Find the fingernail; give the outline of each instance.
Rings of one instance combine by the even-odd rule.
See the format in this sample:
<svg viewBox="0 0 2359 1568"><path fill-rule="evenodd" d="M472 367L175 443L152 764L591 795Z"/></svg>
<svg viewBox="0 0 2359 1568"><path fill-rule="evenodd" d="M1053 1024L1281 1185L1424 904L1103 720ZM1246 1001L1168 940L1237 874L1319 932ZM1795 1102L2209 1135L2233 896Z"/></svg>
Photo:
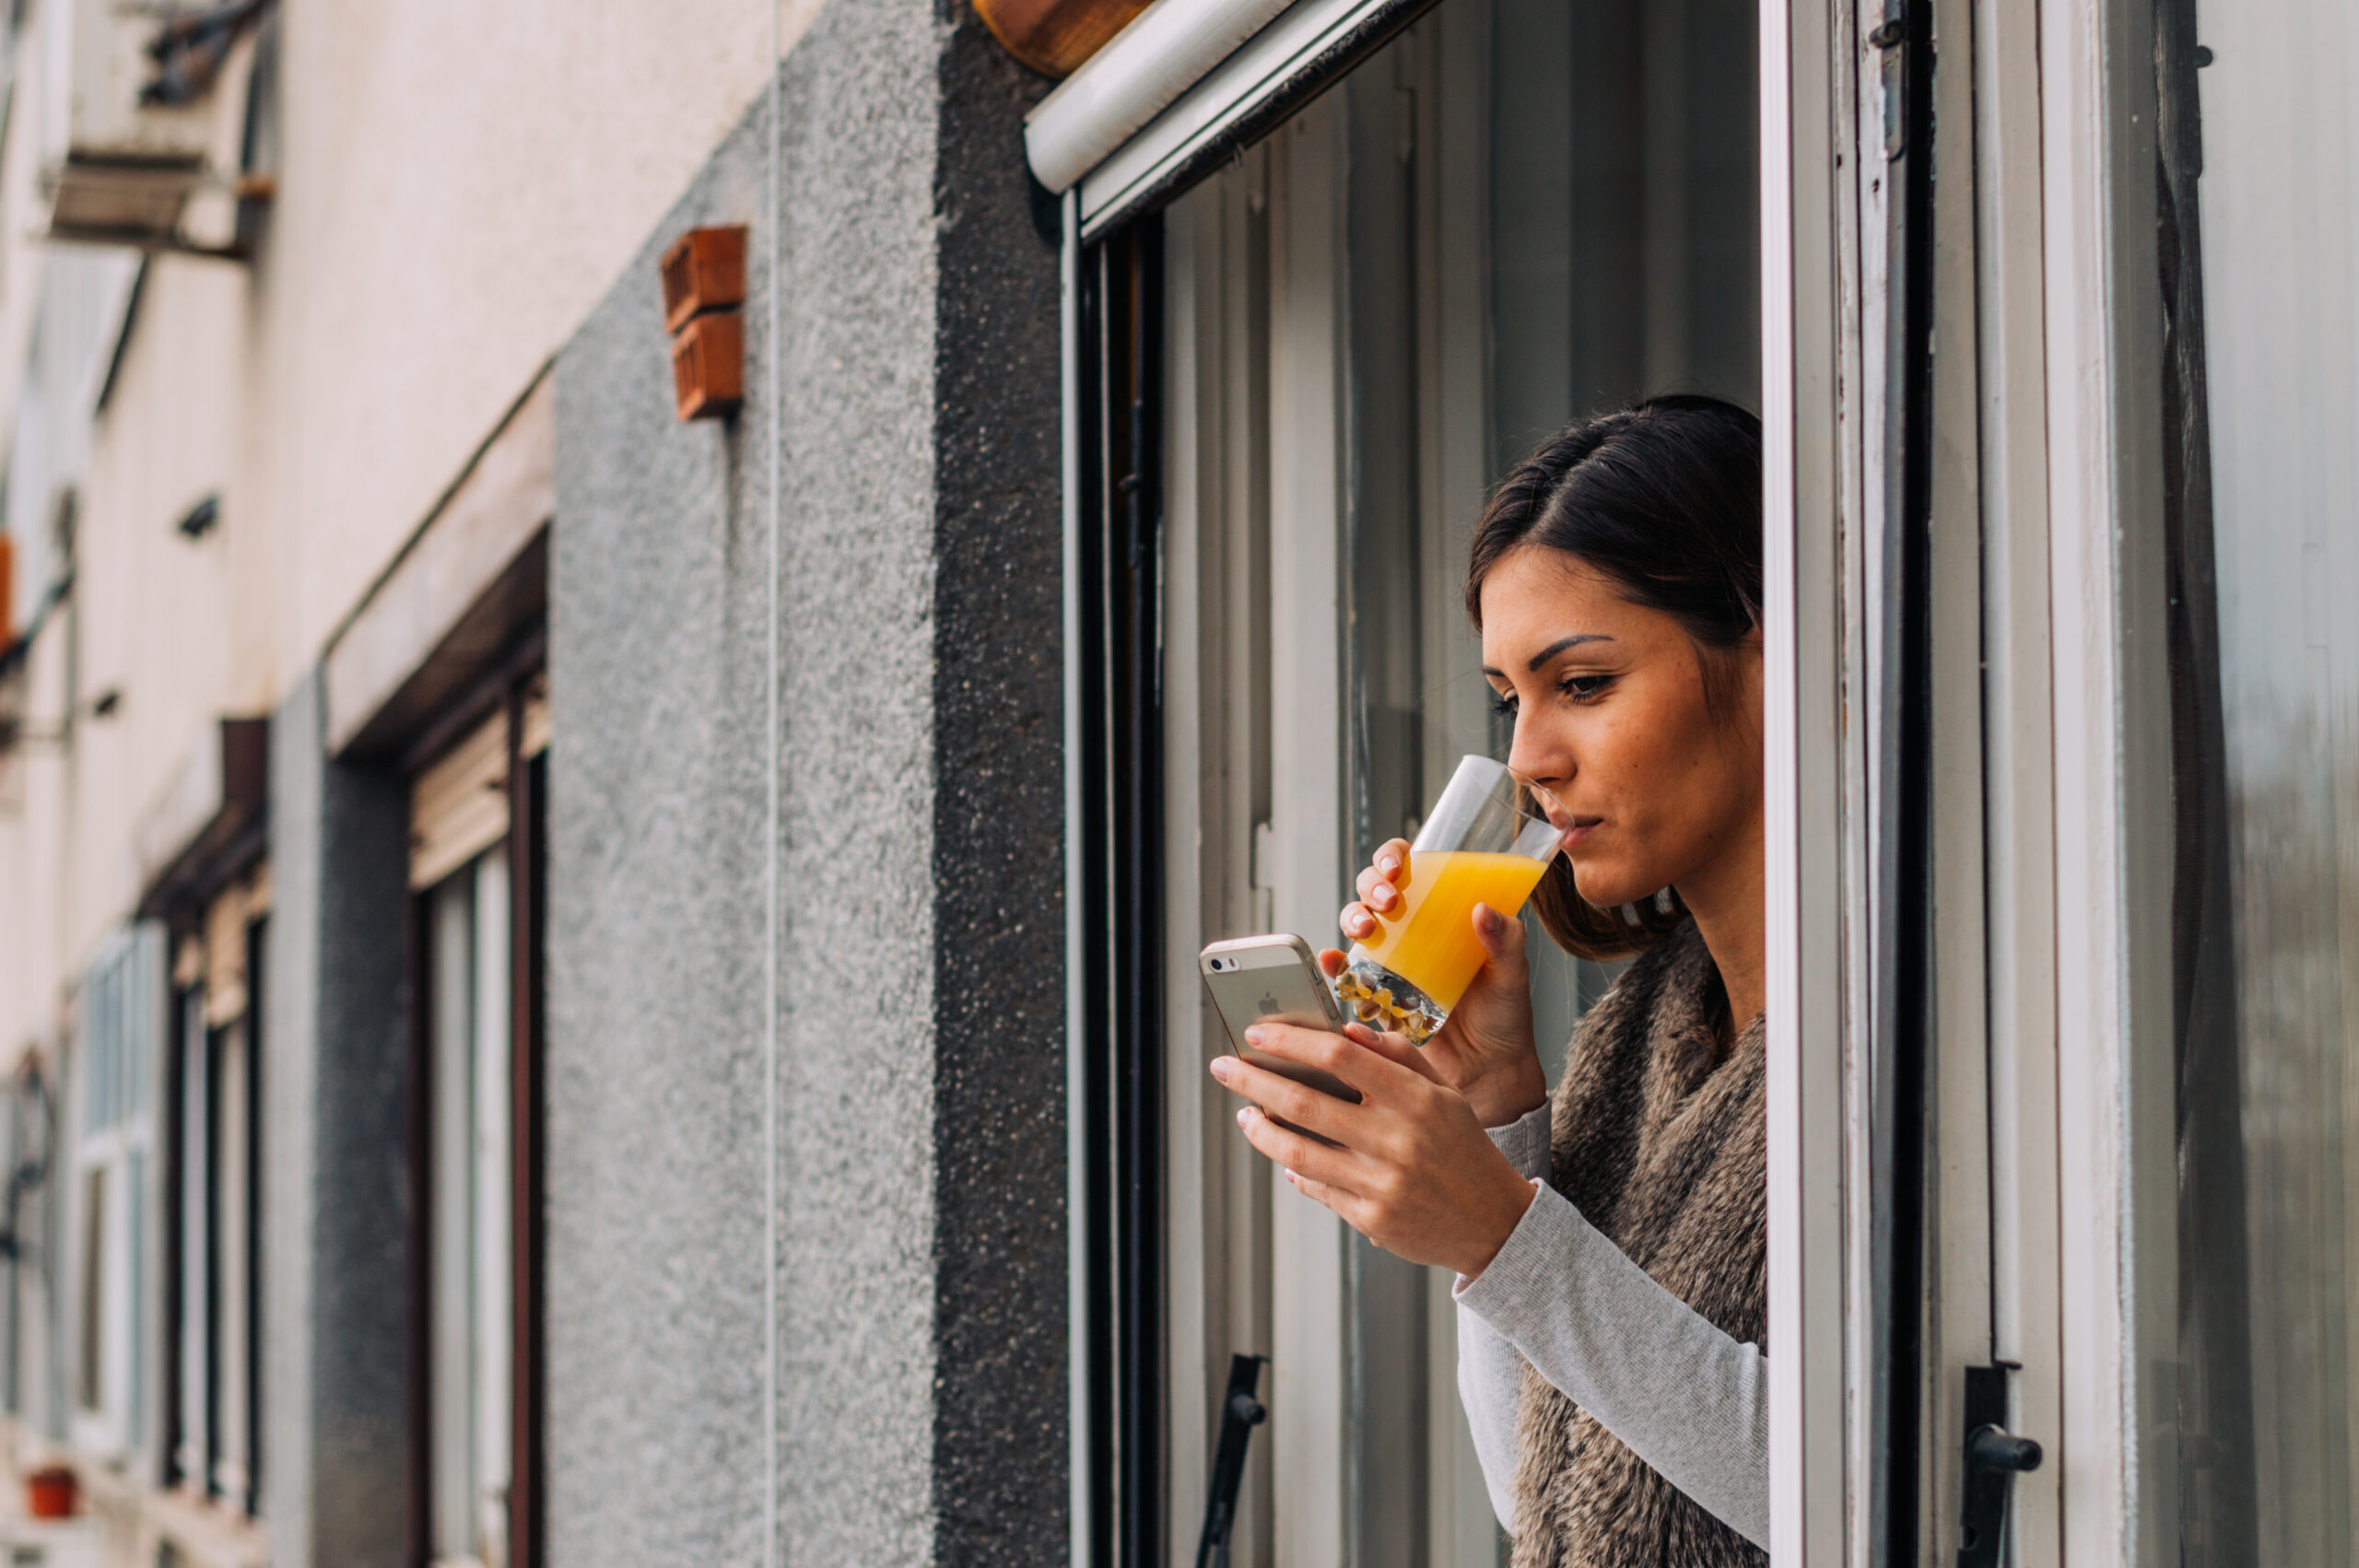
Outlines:
<svg viewBox="0 0 2359 1568"><path fill-rule="evenodd" d="M1261 1026L1257 1024L1247 1028L1243 1036L1247 1044L1257 1047L1262 1044L1263 1035Z"/></svg>
<svg viewBox="0 0 2359 1568"><path fill-rule="evenodd" d="M1388 878L1398 870L1399 864L1397 858L1388 856L1380 859L1377 863L1377 869Z"/></svg>
<svg viewBox="0 0 2359 1568"><path fill-rule="evenodd" d="M1290 1169L1282 1167L1283 1174L1289 1183L1299 1186L1300 1179L1297 1174Z"/></svg>
<svg viewBox="0 0 2359 1568"><path fill-rule="evenodd" d="M1236 1118L1240 1128L1246 1127L1254 1113L1252 1106L1247 1106L1239 1109L1237 1113Z"/></svg>
<svg viewBox="0 0 2359 1568"><path fill-rule="evenodd" d="M1215 1080L1225 1084L1229 1079L1231 1069L1231 1058L1220 1057L1214 1059L1210 1064L1210 1071Z"/></svg>

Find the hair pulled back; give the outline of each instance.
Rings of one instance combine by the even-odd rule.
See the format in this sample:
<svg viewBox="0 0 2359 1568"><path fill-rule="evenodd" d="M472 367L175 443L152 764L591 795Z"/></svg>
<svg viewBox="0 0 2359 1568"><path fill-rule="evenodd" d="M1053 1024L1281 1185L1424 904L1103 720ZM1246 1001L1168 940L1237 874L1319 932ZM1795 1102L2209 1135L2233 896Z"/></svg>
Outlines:
<svg viewBox="0 0 2359 1568"><path fill-rule="evenodd" d="M1759 420L1736 405L1706 395L1680 394L1650 398L1630 408L1579 421L1543 445L1499 483L1475 528L1465 592L1467 613L1480 630L1482 583L1500 560L1527 546L1561 552L1604 576L1629 602L1673 616L1698 648L1708 703L1718 708L1728 699L1728 655L1759 629L1762 597L1762 455ZM1617 909L1592 907L1579 896L1570 861L1559 856L1532 896L1543 927L1560 946L1585 958L1626 954L1662 940L1688 919L1675 893Z"/></svg>

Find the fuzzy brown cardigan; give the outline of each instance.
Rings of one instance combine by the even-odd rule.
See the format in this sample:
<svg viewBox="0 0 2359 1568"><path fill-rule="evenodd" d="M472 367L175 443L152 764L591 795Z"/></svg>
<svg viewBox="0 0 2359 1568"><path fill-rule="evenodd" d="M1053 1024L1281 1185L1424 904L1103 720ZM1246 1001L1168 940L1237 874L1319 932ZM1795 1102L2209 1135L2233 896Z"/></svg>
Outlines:
<svg viewBox="0 0 2359 1568"><path fill-rule="evenodd" d="M1708 954L1691 922L1640 956L1579 1026L1552 1111L1551 1185L1655 1281L1737 1341L1766 1345L1766 1145L1762 1021L1755 1017L1721 1058L1727 999ZM1762 1568L1768 1556L1682 1492L1537 1373L1526 1367L1519 1413L1514 1568Z"/></svg>

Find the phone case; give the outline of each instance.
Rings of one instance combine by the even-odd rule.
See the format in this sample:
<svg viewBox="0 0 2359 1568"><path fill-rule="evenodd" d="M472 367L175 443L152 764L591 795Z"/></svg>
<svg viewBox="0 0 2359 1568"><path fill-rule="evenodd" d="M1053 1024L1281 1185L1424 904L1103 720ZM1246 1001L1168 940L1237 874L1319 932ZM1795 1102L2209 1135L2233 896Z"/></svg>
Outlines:
<svg viewBox="0 0 2359 1568"><path fill-rule="evenodd" d="M1283 933L1224 941L1208 945L1200 955L1200 973L1226 1030L1234 1053L1250 1063L1354 1104L1361 1099L1359 1093L1329 1073L1262 1053L1246 1045L1242 1034L1249 1025L1264 1019L1340 1034L1345 1024L1338 1004L1308 944L1300 937Z"/></svg>

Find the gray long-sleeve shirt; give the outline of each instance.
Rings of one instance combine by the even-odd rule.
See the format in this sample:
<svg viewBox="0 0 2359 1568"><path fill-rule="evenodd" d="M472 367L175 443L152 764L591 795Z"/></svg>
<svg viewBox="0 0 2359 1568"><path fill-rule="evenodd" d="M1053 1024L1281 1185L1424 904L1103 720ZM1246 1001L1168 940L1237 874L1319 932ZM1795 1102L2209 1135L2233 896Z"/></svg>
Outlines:
<svg viewBox="0 0 2359 1568"><path fill-rule="evenodd" d="M1767 1548L1767 1363L1759 1347L1734 1340L1656 1282L1546 1182L1551 1112L1545 1106L1491 1134L1510 1163L1539 1189L1525 1214L1484 1274L1453 1287L1459 1309L1459 1387L1495 1512L1512 1529L1518 1408L1527 1363L1676 1487L1756 1546Z"/></svg>

